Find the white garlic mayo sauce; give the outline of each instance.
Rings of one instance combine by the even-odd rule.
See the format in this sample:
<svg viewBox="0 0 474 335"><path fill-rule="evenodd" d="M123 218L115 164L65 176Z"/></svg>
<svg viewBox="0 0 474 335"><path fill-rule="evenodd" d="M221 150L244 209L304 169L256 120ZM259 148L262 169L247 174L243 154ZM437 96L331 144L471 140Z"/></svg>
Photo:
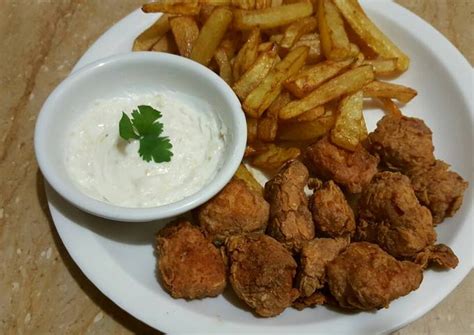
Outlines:
<svg viewBox="0 0 474 335"><path fill-rule="evenodd" d="M203 100L180 93L167 91L155 93L137 94L95 101L85 110L67 132L65 159L66 167L71 178L82 192L95 199L124 207L142 208L164 205L178 201L197 192L213 179L223 163L227 132L225 126L211 106ZM170 162L157 163L144 161L138 154L139 144L138 140L125 141L119 135L119 122L123 111L131 117L131 112L139 105L148 105L160 111L163 115L158 121L164 124L163 136L168 136L172 145L173 155Z"/></svg>

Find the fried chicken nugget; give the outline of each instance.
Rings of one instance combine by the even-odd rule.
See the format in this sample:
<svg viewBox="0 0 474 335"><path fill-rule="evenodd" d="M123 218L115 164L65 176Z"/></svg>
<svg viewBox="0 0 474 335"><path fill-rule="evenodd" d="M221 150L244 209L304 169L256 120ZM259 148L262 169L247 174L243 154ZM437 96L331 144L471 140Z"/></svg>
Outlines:
<svg viewBox="0 0 474 335"><path fill-rule="evenodd" d="M252 234L248 235L234 236L225 241L230 265L230 273L229 280L237 296L241 299L259 315L266 317L276 316L292 304L299 294L297 289L293 288L293 280L295 276L297 265L290 252L277 241L269 236L260 234Z"/></svg>
<svg viewBox="0 0 474 335"><path fill-rule="evenodd" d="M234 178L227 184L221 192L198 209L198 222L208 238L215 242L223 242L228 236L254 232L264 232L268 222L270 205L265 201L262 195L250 189L244 181Z"/></svg>
<svg viewBox="0 0 474 335"><path fill-rule="evenodd" d="M408 178L400 173L387 171L376 174L369 185L365 188L359 200L359 223L357 227L356 239L376 243L393 256L399 258L412 257L436 241L436 233L433 226L430 211L425 207L420 205Z"/></svg>
<svg viewBox="0 0 474 335"><path fill-rule="evenodd" d="M349 238L342 238L340 237L335 239L331 238L316 238L306 243L301 250L300 257L300 271L297 277L297 286L300 291L302 297L309 297L324 286L326 282L326 265L342 252L350 243Z"/></svg>
<svg viewBox="0 0 474 335"><path fill-rule="evenodd" d="M354 214L345 197L341 190L332 180L324 184L322 188L315 190L309 202L316 231L324 236L335 237L346 235L353 235L356 227Z"/></svg>
<svg viewBox="0 0 474 335"><path fill-rule="evenodd" d="M327 180L331 179L338 184L342 186L348 191L352 193L360 193L365 185L367 185L377 171L377 166L379 161L377 157L373 156L363 147L359 144L354 152L349 151L338 147L331 143L328 137L324 137L316 143L308 147L304 153L304 157L310 168L318 177Z"/></svg>
<svg viewBox="0 0 474 335"><path fill-rule="evenodd" d="M385 252L377 245L365 242L351 243L343 252L327 265L327 273L328 283L331 293L342 308L365 310L377 309L389 306L390 302L417 289L423 279L423 275L421 267L409 261L399 261Z"/></svg>
<svg viewBox="0 0 474 335"><path fill-rule="evenodd" d="M435 160L433 152L434 148L432 141L432 132L421 119L404 116L398 117L391 115L385 115L377 124L375 131L369 134L368 139L369 147L371 152L378 155L383 163L390 169L404 171L419 166L429 165L433 164Z"/></svg>
<svg viewBox="0 0 474 335"><path fill-rule="evenodd" d="M266 183L265 188L265 197L270 204L270 220L266 233L273 237L290 250L298 251L304 242L313 239L315 235L314 226L310 212L308 208L308 200L304 191L304 188L308 182L309 177L309 173L304 164L297 160L293 160L284 164L278 174Z"/></svg>
<svg viewBox="0 0 474 335"><path fill-rule="evenodd" d="M420 167L409 170L407 173L412 183L415 193L421 204L429 208L432 214L434 224L440 223L447 217L452 217L461 206L463 201L463 194L469 184L459 175L455 172L449 170L450 166L441 160L437 160L433 165Z"/></svg>
<svg viewBox="0 0 474 335"><path fill-rule="evenodd" d="M220 252L209 240L207 240L199 228L186 221L172 223L160 230L157 235L158 268L162 283L165 288L174 298L197 299L216 296L222 293L226 285L226 269L224 261Z"/></svg>
<svg viewBox="0 0 474 335"><path fill-rule="evenodd" d="M446 245L442 244L439 244L430 246L415 256L414 262L420 265L424 270L428 267L433 266L445 269L454 269L458 265L459 261L457 257L454 253L451 248Z"/></svg>

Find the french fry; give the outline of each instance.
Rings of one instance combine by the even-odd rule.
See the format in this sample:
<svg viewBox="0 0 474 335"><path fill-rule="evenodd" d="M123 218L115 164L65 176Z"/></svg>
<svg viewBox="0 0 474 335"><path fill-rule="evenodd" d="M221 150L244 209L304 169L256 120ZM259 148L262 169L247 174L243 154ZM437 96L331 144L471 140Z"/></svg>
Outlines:
<svg viewBox="0 0 474 335"><path fill-rule="evenodd" d="M272 42L263 42L265 43L261 43L258 47L258 51L259 53L266 52L270 50L274 47L274 43Z"/></svg>
<svg viewBox="0 0 474 335"><path fill-rule="evenodd" d="M310 93L324 82L332 78L342 71L350 66L353 61L351 59L337 62L335 61L327 61L319 63L305 70L301 71L288 79L284 84L285 88L289 90L294 95L300 99Z"/></svg>
<svg viewBox="0 0 474 335"><path fill-rule="evenodd" d="M232 69L228 56L226 52L223 48L219 48L216 52L214 56L215 59L219 67L219 74L222 79L227 82L227 84L231 85L233 84L233 80Z"/></svg>
<svg viewBox="0 0 474 335"><path fill-rule="evenodd" d="M194 44L190 57L192 59L206 66L209 63L226 32L227 28L232 20L232 11L225 7L217 7L202 27L198 37Z"/></svg>
<svg viewBox="0 0 474 335"><path fill-rule="evenodd" d="M272 0L256 0L255 7L255 9L260 10L258 9L263 9L271 7L272 3Z"/></svg>
<svg viewBox="0 0 474 335"><path fill-rule="evenodd" d="M408 69L410 60L408 56L404 53L370 20L357 2L358 1L337 0L333 0L335 4L347 22L364 43L377 54L381 57L386 59L397 58L397 69L400 71L405 71Z"/></svg>
<svg viewBox="0 0 474 335"><path fill-rule="evenodd" d="M229 6L232 4L232 0L198 0L199 3L203 5L221 6ZM183 1L185 0L181 0Z"/></svg>
<svg viewBox="0 0 474 335"><path fill-rule="evenodd" d="M317 27L317 20L315 17L311 16L295 22L291 24L286 28L279 45L283 48L289 49L305 34L311 33L315 31Z"/></svg>
<svg viewBox="0 0 474 335"><path fill-rule="evenodd" d="M279 147L271 143L266 151L256 156L252 161L252 165L259 168L266 170L276 170L288 160L297 158L301 153L300 149L293 147L287 148Z"/></svg>
<svg viewBox="0 0 474 335"><path fill-rule="evenodd" d="M204 24L208 19L211 15L213 11L216 7L214 5L210 5L206 4L204 5L202 5L198 16L198 21L199 19L200 24Z"/></svg>
<svg viewBox="0 0 474 335"><path fill-rule="evenodd" d="M325 107L323 106L319 106L303 113L291 119L281 121L293 123L304 122L314 121L318 119L325 114Z"/></svg>
<svg viewBox="0 0 474 335"><path fill-rule="evenodd" d="M365 58L364 54L360 52L360 53L357 54L355 58L355 61L352 63L351 68L356 68L362 66L364 64ZM375 71L374 72L375 74Z"/></svg>
<svg viewBox="0 0 474 335"><path fill-rule="evenodd" d="M245 159L246 158L256 156L263 153L268 150L268 148L270 144L266 143L258 142L253 142L255 143L247 144L244 154Z"/></svg>
<svg viewBox="0 0 474 335"><path fill-rule="evenodd" d="M308 47L300 47L290 52L282 61L275 65L275 66L256 88L251 92L249 94L244 101L243 106L244 111L251 117L258 117L267 109L280 93L282 89L282 84L287 78L295 73L304 65L308 52Z"/></svg>
<svg viewBox="0 0 474 335"><path fill-rule="evenodd" d="M154 44L151 50L157 52L162 52L171 53L175 54L178 53L178 49L174 39L172 35L171 31L170 31L164 35L156 44Z"/></svg>
<svg viewBox="0 0 474 335"><path fill-rule="evenodd" d="M142 11L146 13L159 12L168 14L185 15L197 15L200 10L200 6L197 0L173 1L175 0L158 0L155 2L149 3L142 5Z"/></svg>
<svg viewBox="0 0 474 335"><path fill-rule="evenodd" d="M389 98L378 98L385 112L392 115L396 117L401 117L402 115L402 113L396 104Z"/></svg>
<svg viewBox="0 0 474 335"><path fill-rule="evenodd" d="M257 27L256 29L252 30L247 40L242 47L238 53L234 60L233 69L233 74L234 80L238 80L243 73L254 63L258 56L258 47L261 41L261 35L260 31Z"/></svg>
<svg viewBox="0 0 474 335"><path fill-rule="evenodd" d="M321 116L315 120L303 122L298 122L280 123L278 130L277 137L279 140L290 141L315 141L319 138L326 134L333 126L335 121L335 117L333 113L326 113L322 116Z"/></svg>
<svg viewBox="0 0 474 335"><path fill-rule="evenodd" d="M169 25L168 15L164 14L164 15L160 16L156 22L140 34L134 41L132 51L147 51L151 49L170 29L170 23Z"/></svg>
<svg viewBox="0 0 474 335"><path fill-rule="evenodd" d="M339 113L336 119L335 124L331 132L331 141L336 145L347 150L354 151L359 143L366 138L368 134L362 110L363 108L363 94L361 90L358 91L343 98L340 103L339 108Z"/></svg>
<svg viewBox="0 0 474 335"><path fill-rule="evenodd" d="M291 49L292 50L299 47L304 46L309 47L309 53L306 61L309 64L314 64L320 62L322 58L319 35L316 33L309 33L311 34L306 34L301 37L294 45Z"/></svg>
<svg viewBox="0 0 474 335"><path fill-rule="evenodd" d="M283 4L283 0L272 0L271 3L271 7L277 7L282 5Z"/></svg>
<svg viewBox="0 0 474 335"><path fill-rule="evenodd" d="M189 57L190 56L195 42L199 35L199 29L197 24L194 18L190 16L178 16L170 19L170 26L180 54L185 57Z"/></svg>
<svg viewBox="0 0 474 335"><path fill-rule="evenodd" d="M228 56L229 60L233 58L234 57L236 52L240 47L239 43L241 38L240 34L238 32L230 31L228 29L228 31L221 42L219 46L219 48L220 48L224 49Z"/></svg>
<svg viewBox="0 0 474 335"><path fill-rule="evenodd" d="M238 8L245 10L250 10L255 9L256 1L257 0L232 0L232 6Z"/></svg>
<svg viewBox="0 0 474 335"><path fill-rule="evenodd" d="M318 19L320 36L322 49L327 60L343 60L349 58L351 53L349 40L344 27L344 23L338 10L331 0L319 0L318 13Z"/></svg>
<svg viewBox="0 0 474 335"><path fill-rule="evenodd" d="M320 86L311 93L305 97L303 99L291 102L286 106L280 110L279 118L283 119L289 119L297 116L313 108L320 106L345 94L359 90L374 79L374 74L371 66L363 66L358 68L350 70L328 81Z"/></svg>
<svg viewBox="0 0 474 335"><path fill-rule="evenodd" d="M302 2L299 3L284 5L277 7L273 7L257 10L235 10L234 15L234 26L236 29L245 30L257 27L261 29L269 29L286 25L303 18L309 16L313 13L313 7L311 3Z"/></svg>
<svg viewBox="0 0 474 335"><path fill-rule="evenodd" d="M373 67L374 73L377 75L393 75L398 73L397 66L397 59L393 58L394 59L378 59L364 60L363 64L370 65L374 66Z"/></svg>
<svg viewBox="0 0 474 335"><path fill-rule="evenodd" d="M246 119L247 123L247 143L252 143L256 141L257 140L258 128L258 120L256 119L247 117Z"/></svg>
<svg viewBox="0 0 474 335"><path fill-rule="evenodd" d="M403 103L407 103L413 99L417 95L417 91L409 87L401 85L385 82L377 81L373 81L363 87L364 96L371 97L375 97L379 98L381 97L395 99Z"/></svg>
<svg viewBox="0 0 474 335"><path fill-rule="evenodd" d="M266 116L260 119L259 118L258 127L258 136L257 134L258 140L259 140L263 142L273 142L275 139L277 134L278 124L278 119L272 116Z"/></svg>
<svg viewBox="0 0 474 335"><path fill-rule="evenodd" d="M270 50L260 55L253 65L236 81L232 88L236 94L241 100L245 100L249 93L258 86L260 82L264 79L273 67L277 60L277 55L274 50Z"/></svg>
<svg viewBox="0 0 474 335"><path fill-rule="evenodd" d="M278 117L280 109L287 105L292 99L291 94L287 91L282 91L272 103L268 108L266 112L267 116L271 116L274 118L278 119Z"/></svg>
<svg viewBox="0 0 474 335"><path fill-rule="evenodd" d="M234 177L245 182L248 187L252 190L259 194L263 195L263 190L264 192L263 186L257 181L253 175L247 168L244 164L240 164L237 170L234 175Z"/></svg>

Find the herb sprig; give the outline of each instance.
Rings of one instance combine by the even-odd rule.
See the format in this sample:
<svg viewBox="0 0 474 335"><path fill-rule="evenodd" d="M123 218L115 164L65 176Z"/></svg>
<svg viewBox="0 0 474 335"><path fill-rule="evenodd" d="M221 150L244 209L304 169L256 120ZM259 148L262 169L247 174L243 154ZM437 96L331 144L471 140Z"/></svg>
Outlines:
<svg viewBox="0 0 474 335"><path fill-rule="evenodd" d="M161 112L147 105L140 105L137 110L132 110L132 118L131 120L127 114L122 113L122 117L119 123L119 134L123 139L128 141L133 139L138 140L140 145L138 152L143 159L148 162L152 160L158 163L170 161L173 154L171 150L172 149L172 145L168 137L162 135L164 124L158 121L162 116Z"/></svg>

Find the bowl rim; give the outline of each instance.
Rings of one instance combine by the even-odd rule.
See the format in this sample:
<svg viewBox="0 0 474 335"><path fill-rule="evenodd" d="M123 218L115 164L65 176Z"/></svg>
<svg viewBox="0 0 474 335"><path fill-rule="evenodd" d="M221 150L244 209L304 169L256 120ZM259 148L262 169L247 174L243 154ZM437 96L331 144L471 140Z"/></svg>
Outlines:
<svg viewBox="0 0 474 335"><path fill-rule="evenodd" d="M235 94L225 81L212 71L201 64L181 56L164 53L136 52L128 52L100 59L73 72L58 85L47 98L39 112L34 131L34 149L37 162L43 175L50 185L64 198L72 204L85 212L111 220L130 222L143 222L174 217L189 211L204 203L218 193L231 179L241 162L244 154L247 137L246 121L240 102ZM143 61L154 61L164 67L168 64L177 64L191 70L194 79L196 74L210 82L217 92L222 95L231 108L232 126L235 145L228 148L230 158L225 160L214 178L197 192L179 201L157 207L139 208L123 207L111 204L92 198L81 191L72 181L68 181L54 174L50 168L51 163L47 158L45 151L49 150L46 143L47 121L54 115L53 108L59 98L73 86L78 80L89 77L93 79L94 73L100 68L114 65L118 63L128 64Z"/></svg>

